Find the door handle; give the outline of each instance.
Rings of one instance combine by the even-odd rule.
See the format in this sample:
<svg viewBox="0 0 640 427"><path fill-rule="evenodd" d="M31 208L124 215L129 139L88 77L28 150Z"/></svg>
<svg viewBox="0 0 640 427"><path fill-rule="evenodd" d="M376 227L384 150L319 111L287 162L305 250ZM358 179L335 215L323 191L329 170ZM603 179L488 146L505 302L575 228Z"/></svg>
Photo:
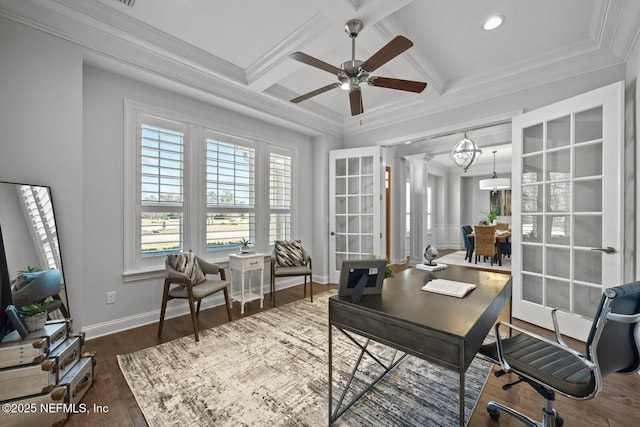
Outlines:
<svg viewBox="0 0 640 427"><path fill-rule="evenodd" d="M609 246L605 248L592 248L591 251L601 251L607 254L612 254L616 252L615 248Z"/></svg>
<svg viewBox="0 0 640 427"><path fill-rule="evenodd" d="M331 231L333 232L330 232L330 235L333 236L335 235L335 232Z"/></svg>

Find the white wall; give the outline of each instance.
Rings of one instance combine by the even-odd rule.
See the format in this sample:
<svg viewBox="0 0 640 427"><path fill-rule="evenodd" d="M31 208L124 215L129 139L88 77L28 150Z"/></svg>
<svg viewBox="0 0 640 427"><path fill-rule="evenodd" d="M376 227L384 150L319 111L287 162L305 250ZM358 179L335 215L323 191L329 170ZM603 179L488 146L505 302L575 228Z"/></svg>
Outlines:
<svg viewBox="0 0 640 427"><path fill-rule="evenodd" d="M83 315L92 309L92 301L85 301L84 286L95 275L85 276L83 268L85 251L83 236L83 168L82 107L82 56L78 48L71 44L0 17L0 180L51 186L63 259L65 279L68 284L71 313L77 325L83 325Z"/></svg>
<svg viewBox="0 0 640 427"><path fill-rule="evenodd" d="M293 238L301 239L308 248L314 247L313 204L313 179L312 144L308 137L198 101L134 80L86 65L83 72L84 82L84 162L86 166L83 176L85 186L83 197L85 218L84 245L87 250L84 267L86 277L92 277L85 284L85 300L98 302L85 317L85 330L96 335L136 325L157 321L161 298L161 277L130 282L123 282L123 209L124 190L123 103L125 98L190 117L213 126L217 124L224 125L225 129L236 129L273 141L278 145L296 150L295 203L298 209L297 221L294 225ZM116 291L116 303L108 305L104 303L107 291ZM219 303L223 300L219 297L203 300L203 306ZM212 260L225 264L226 259ZM264 275L269 278L268 266ZM269 248L255 248L265 252Z"/></svg>

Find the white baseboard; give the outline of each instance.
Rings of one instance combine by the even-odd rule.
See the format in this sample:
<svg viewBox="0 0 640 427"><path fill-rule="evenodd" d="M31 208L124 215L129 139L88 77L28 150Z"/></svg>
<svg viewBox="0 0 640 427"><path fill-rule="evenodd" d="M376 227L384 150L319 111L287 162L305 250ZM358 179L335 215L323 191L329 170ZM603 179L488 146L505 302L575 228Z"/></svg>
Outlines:
<svg viewBox="0 0 640 427"><path fill-rule="evenodd" d="M85 334L87 340L124 331L130 329L150 324L159 322L160 312L160 306L158 309L132 316L92 325L85 326L81 329ZM168 304L166 312L165 319L169 319L190 313L188 305L185 301L174 301ZM299 277L286 278L278 279L276 283L276 290L280 290L295 286L305 282ZM224 304L224 298L221 292L220 294L202 300L201 309L203 310ZM323 282L314 276L314 283L328 283L328 281ZM233 306L234 308L238 307L239 303L234 301ZM265 289L269 289L269 284L265 282ZM267 302L268 294L265 294L265 305Z"/></svg>

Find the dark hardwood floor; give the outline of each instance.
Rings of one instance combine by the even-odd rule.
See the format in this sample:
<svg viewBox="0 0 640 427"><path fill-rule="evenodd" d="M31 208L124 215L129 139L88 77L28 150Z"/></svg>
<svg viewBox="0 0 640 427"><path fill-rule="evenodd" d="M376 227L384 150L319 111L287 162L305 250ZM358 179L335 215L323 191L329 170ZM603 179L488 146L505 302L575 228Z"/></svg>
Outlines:
<svg viewBox="0 0 640 427"><path fill-rule="evenodd" d="M65 426L146 426L145 420L118 366L116 355L132 352L185 336L193 336L189 315L166 320L161 340L157 338L157 323L90 340L86 343L86 351L96 351L98 379L82 401L88 405L89 413L71 415ZM586 401L577 401L559 396L555 406L564 418L566 426L636 426L640 417L640 403L637 398L640 391L640 375L612 375L605 379L603 390L597 398ZM473 427L486 426L521 426L514 419L503 415L499 422L492 422L484 407L487 401L495 400L517 408L528 415L539 419L544 400L527 384L520 384L505 392L500 386L514 379L508 375L498 378L491 375L468 425ZM199 318L201 331L227 322L226 310L222 306L202 311ZM276 292L278 306L303 298L302 285ZM234 320L272 308L267 295L264 309L260 309L258 300L246 305L244 316L239 314L239 305L235 303L232 313ZM336 287L334 285L314 284L314 293L320 293ZM549 332L534 326L515 321L513 322L542 334ZM95 404L109 411L97 414L91 410ZM580 343L569 339L568 344L583 352ZM508 307L503 313L500 320L508 321ZM318 425L326 425L326 420L318 420ZM399 270L405 266L395 266Z"/></svg>

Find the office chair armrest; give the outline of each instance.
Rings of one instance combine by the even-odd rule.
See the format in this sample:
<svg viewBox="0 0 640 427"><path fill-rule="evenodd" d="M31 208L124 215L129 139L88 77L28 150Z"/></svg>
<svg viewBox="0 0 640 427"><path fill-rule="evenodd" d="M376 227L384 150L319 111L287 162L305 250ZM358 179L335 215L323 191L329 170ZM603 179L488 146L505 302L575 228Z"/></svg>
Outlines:
<svg viewBox="0 0 640 427"><path fill-rule="evenodd" d="M560 311L569 315L579 317L590 322L593 322L593 319L576 313L573 313L567 310L560 308L554 308L551 312L552 319L557 342L563 346L567 346L561 335L558 321L556 312Z"/></svg>
<svg viewBox="0 0 640 427"><path fill-rule="evenodd" d="M625 315L616 313L608 313L606 317L609 321L610 320L622 323L627 323L629 324L636 323L640 322L640 313L636 314L629 315Z"/></svg>
<svg viewBox="0 0 640 427"><path fill-rule="evenodd" d="M564 344L552 341L540 335L536 334L514 325L506 322L498 322L495 326L497 353L500 364L502 368L505 372L511 372L511 367L505 359L502 341L503 341L499 332L500 327L504 326L517 331L530 337L544 342L555 347L560 348L574 356L581 362L581 364L591 371L595 371L597 367L594 363L581 353L571 348Z"/></svg>

